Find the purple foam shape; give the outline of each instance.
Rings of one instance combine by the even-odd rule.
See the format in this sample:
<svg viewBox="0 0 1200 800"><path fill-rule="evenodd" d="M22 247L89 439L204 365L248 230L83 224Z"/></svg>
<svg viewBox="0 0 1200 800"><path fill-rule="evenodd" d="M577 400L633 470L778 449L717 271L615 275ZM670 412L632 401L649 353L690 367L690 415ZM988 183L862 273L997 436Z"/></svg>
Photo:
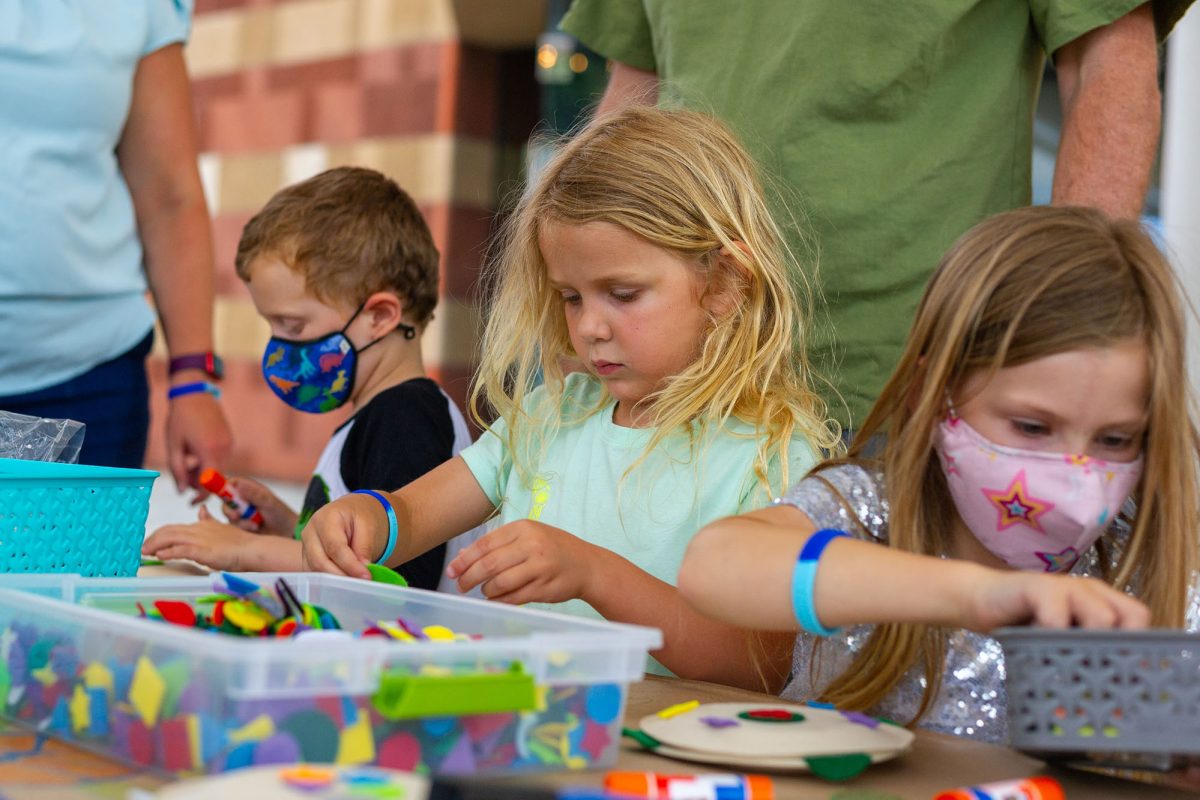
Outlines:
<svg viewBox="0 0 1200 800"><path fill-rule="evenodd" d="M873 730L880 725L879 720L875 718L857 711L844 711L840 712L845 719L851 723L863 725Z"/></svg>
<svg viewBox="0 0 1200 800"><path fill-rule="evenodd" d="M709 717L702 717L700 721L711 728L718 729L733 727L740 725L736 720L727 718L715 717Z"/></svg>
<svg viewBox="0 0 1200 800"><path fill-rule="evenodd" d="M438 767L438 772L444 774L474 774L477 770L475 758L471 748L469 737L464 732Z"/></svg>
<svg viewBox="0 0 1200 800"><path fill-rule="evenodd" d="M254 765L283 764L291 764L301 761L301 749L297 740L288 733L277 733L259 742L254 748L253 761Z"/></svg>
<svg viewBox="0 0 1200 800"><path fill-rule="evenodd" d="M192 679L183 689L180 694L177 707L179 714L196 714L208 710L209 700L203 681Z"/></svg>

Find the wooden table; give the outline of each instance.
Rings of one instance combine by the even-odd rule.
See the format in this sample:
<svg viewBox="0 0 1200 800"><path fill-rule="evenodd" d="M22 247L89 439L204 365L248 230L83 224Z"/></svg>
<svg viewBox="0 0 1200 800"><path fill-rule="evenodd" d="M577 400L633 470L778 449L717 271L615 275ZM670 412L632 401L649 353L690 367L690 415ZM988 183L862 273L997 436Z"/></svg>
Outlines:
<svg viewBox="0 0 1200 800"><path fill-rule="evenodd" d="M939 790L1038 775L1051 775L1063 785L1067 800L1107 800L1196 797L1193 793L1065 768L1056 768L1007 748L918 729L913 749L902 757L869 767L864 773L849 782L836 784L803 774L775 774L777 798L792 800L830 800L840 789L875 792L881 799L889 795L906 800L930 800ZM701 682L651 677L630 687L626 724L632 727L643 717L675 704L692 700L703 702L779 702L777 697ZM616 769L624 770L688 774L729 771L660 757L640 749L626 739ZM601 773L556 774L514 780L555 786L601 785Z"/></svg>
<svg viewBox="0 0 1200 800"><path fill-rule="evenodd" d="M775 775L779 798L816 798L828 800L841 788L877 792L915 800L927 800L943 789L1039 775L1051 775L1063 785L1068 800L1170 798L1196 797L1200 787L1187 791L1176 788L1183 782L1166 779L1154 785L1079 770L1053 767L1011 749L918 729L913 749L907 755L868 768L861 776L843 784L835 784L803 774ZM702 702L777 702L779 698L704 682L649 677L630 686L625 724L634 728L641 718L674 704L694 700ZM625 740L616 770L680 773L712 772L718 769L656 756ZM551 786L602 785L603 772L563 773L500 780L517 783L528 782ZM209 571L178 561L166 565L141 568L138 576L157 577L205 574ZM3 790L0 800L19 797Z"/></svg>

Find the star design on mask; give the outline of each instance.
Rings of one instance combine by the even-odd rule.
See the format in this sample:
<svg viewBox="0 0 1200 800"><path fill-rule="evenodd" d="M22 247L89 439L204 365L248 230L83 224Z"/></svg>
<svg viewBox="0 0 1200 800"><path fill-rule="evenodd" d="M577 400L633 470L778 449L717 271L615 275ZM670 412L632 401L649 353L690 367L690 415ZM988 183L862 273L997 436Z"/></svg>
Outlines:
<svg viewBox="0 0 1200 800"><path fill-rule="evenodd" d="M1041 532L1040 517L1055 507L1053 503L1033 497L1026 486L1025 470L1020 470L1004 490L982 489L983 494L998 510L997 531L1002 531L1014 525L1023 524Z"/></svg>
<svg viewBox="0 0 1200 800"><path fill-rule="evenodd" d="M1035 552L1035 555L1043 561L1046 565L1045 572L1065 572L1070 570L1079 559L1079 555L1075 548L1069 546L1057 553L1043 552Z"/></svg>

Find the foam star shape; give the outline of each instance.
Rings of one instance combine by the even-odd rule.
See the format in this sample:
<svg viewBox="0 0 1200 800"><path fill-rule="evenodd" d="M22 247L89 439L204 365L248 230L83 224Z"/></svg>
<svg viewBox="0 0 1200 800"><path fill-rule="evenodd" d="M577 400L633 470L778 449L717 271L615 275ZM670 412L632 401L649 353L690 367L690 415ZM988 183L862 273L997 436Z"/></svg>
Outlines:
<svg viewBox="0 0 1200 800"><path fill-rule="evenodd" d="M1014 525L1023 524L1043 533L1040 523L1040 517L1054 508L1054 504L1048 501L1033 497L1027 488L1025 470L1020 470L1004 490L982 489L983 494L998 510L997 531L1002 531Z"/></svg>

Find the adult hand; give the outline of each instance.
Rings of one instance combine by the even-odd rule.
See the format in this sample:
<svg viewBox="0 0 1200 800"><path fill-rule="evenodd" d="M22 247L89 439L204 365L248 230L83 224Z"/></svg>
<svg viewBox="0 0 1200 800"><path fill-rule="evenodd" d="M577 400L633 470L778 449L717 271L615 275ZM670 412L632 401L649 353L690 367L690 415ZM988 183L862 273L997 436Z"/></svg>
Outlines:
<svg viewBox="0 0 1200 800"><path fill-rule="evenodd" d="M388 530L387 516L377 500L368 495L351 493L323 507L316 512L302 531L302 569L368 579L370 575L364 565L375 560L386 545Z"/></svg>
<svg viewBox="0 0 1200 800"><path fill-rule="evenodd" d="M166 429L166 442L169 469L180 492L188 487L199 489L199 474L202 468L210 466L221 469L232 447L232 435L217 399L208 393L199 392L178 397L169 401Z"/></svg>
<svg viewBox="0 0 1200 800"><path fill-rule="evenodd" d="M481 584L484 595L490 599L515 604L534 602L555 603L586 596L594 564L593 553L596 547L560 529L532 520L519 520L497 528L462 551L447 567L447 576L458 580L459 591L466 592Z"/></svg>
<svg viewBox="0 0 1200 800"><path fill-rule="evenodd" d="M967 610L968 618L966 627L985 633L1003 625L1028 624L1050 628L1064 628L1074 626L1097 629L1141 629L1149 626L1151 619L1150 611L1144 604L1096 579L1021 571L988 570L976 587Z"/></svg>
<svg viewBox="0 0 1200 800"><path fill-rule="evenodd" d="M240 512L222 503L223 514L230 523L242 529L260 534L293 538L298 518L298 514L269 489L261 483L253 479L244 477L231 477L228 482L244 500L257 508L263 519L262 526L257 526L246 519L241 519Z"/></svg>

